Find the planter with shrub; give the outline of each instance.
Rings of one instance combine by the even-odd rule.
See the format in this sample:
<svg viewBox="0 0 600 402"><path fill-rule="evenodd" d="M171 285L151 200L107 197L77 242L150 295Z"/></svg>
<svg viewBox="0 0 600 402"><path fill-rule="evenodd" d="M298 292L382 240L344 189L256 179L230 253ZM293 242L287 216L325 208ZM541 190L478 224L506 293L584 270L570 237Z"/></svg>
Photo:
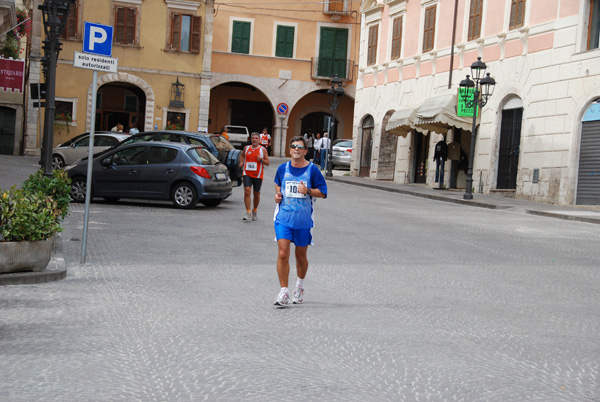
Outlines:
<svg viewBox="0 0 600 402"><path fill-rule="evenodd" d="M70 180L65 172L61 170L54 170L51 178L44 176L41 169L24 181L21 190L14 186L8 191L0 190L0 273L4 273L24 271L37 271L45 269L51 257L53 240L54 236L62 230L60 223L67 214L70 200Z"/></svg>

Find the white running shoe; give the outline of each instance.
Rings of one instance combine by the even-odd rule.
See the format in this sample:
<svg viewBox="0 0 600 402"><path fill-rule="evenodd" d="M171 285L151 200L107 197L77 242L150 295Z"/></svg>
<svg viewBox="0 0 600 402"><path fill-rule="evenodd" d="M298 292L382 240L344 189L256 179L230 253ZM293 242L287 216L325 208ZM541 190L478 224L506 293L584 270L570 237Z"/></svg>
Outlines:
<svg viewBox="0 0 600 402"><path fill-rule="evenodd" d="M250 221L251 219L252 218L250 213L248 212L246 212L244 217L243 220L246 221Z"/></svg>
<svg viewBox="0 0 600 402"><path fill-rule="evenodd" d="M289 293L281 291L280 291L274 304L277 307L284 307L290 304L291 302L290 298Z"/></svg>
<svg viewBox="0 0 600 402"><path fill-rule="evenodd" d="M295 291L294 291L292 300L293 304L299 304L303 303L303 297L304 291L303 287L296 287Z"/></svg>
<svg viewBox="0 0 600 402"><path fill-rule="evenodd" d="M257 212L255 212L253 211L251 215L251 220L253 221L257 221Z"/></svg>

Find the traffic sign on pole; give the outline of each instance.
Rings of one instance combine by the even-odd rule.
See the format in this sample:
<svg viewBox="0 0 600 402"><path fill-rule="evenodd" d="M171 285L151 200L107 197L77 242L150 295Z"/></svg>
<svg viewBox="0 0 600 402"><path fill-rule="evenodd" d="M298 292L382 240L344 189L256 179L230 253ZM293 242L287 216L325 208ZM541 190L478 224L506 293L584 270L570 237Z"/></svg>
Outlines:
<svg viewBox="0 0 600 402"><path fill-rule="evenodd" d="M111 57L112 55L113 31L113 27L89 22L85 21L84 24L84 29L83 52L95 54L97 55Z"/></svg>

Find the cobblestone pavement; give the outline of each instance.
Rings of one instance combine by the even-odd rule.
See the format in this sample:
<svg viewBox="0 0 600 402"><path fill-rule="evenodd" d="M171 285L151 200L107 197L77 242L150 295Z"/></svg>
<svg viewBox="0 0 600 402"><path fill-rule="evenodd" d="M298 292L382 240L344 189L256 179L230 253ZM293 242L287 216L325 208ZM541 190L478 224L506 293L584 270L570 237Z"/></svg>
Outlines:
<svg viewBox="0 0 600 402"><path fill-rule="evenodd" d="M600 225L457 205L333 182L329 183L330 197L316 204L315 247L310 248L305 304L279 310L271 307L278 290L275 268L276 246L272 236L274 164L267 170L258 222L243 222L242 188L235 188L232 198L216 208L198 207L191 211L174 210L170 203L122 201L113 205L98 200L91 205L86 264L80 264L84 206L74 203L61 236L68 273L66 280L44 284L0 287L0 401L266 401L285 400L334 401L600 401L600 269Z"/></svg>

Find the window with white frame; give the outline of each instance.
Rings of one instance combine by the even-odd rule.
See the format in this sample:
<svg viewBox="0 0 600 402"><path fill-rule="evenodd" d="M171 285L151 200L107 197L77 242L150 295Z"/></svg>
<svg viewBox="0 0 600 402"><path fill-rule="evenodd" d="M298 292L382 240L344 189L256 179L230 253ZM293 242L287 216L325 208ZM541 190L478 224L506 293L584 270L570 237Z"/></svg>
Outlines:
<svg viewBox="0 0 600 402"><path fill-rule="evenodd" d="M118 2L113 2L113 24L114 28L113 37L114 44L139 46L140 13L140 4L134 1L122 0Z"/></svg>
<svg viewBox="0 0 600 402"><path fill-rule="evenodd" d="M469 15L468 38L469 41L480 38L481 33L482 17L482 12L483 0L471 0L470 10Z"/></svg>
<svg viewBox="0 0 600 402"><path fill-rule="evenodd" d="M391 51L391 59L394 60L399 59L401 55L402 45L403 18L403 16L396 16L392 21L392 28Z"/></svg>
<svg viewBox="0 0 600 402"><path fill-rule="evenodd" d="M515 29L520 28L524 25L526 0L511 0L510 20L509 25L509 29Z"/></svg>
<svg viewBox="0 0 600 402"><path fill-rule="evenodd" d="M55 123L63 124L67 124L72 126L76 126L77 100L76 98L66 98L56 97L55 102Z"/></svg>

